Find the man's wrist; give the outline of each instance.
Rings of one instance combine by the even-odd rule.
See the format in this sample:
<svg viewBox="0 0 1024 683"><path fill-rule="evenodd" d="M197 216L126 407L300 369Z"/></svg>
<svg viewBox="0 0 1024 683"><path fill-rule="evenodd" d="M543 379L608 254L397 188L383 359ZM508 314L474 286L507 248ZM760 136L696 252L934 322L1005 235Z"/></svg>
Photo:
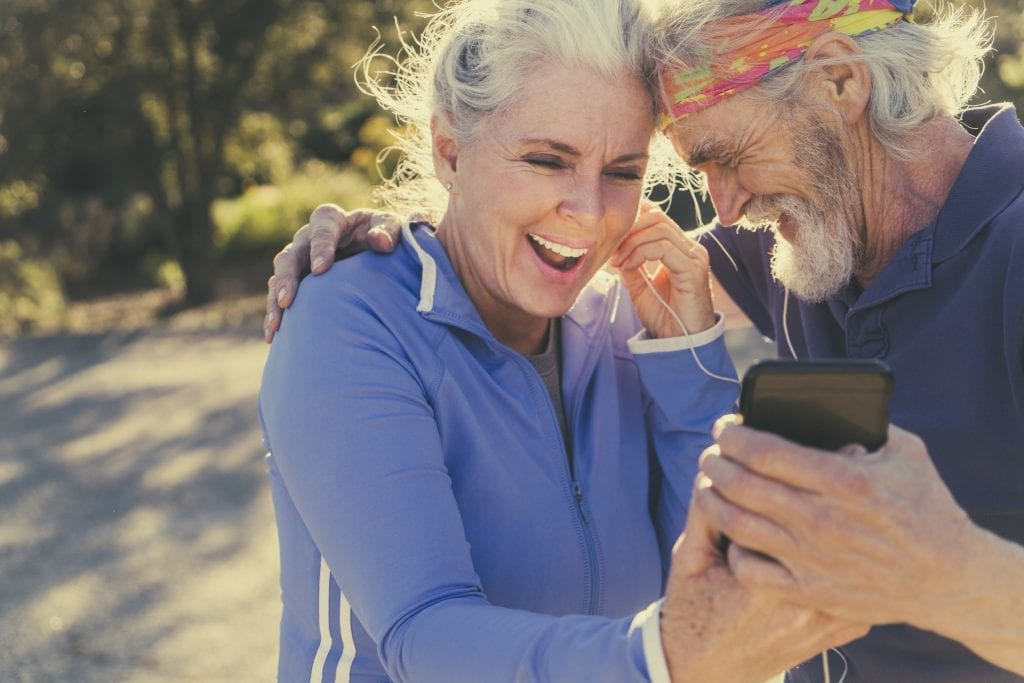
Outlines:
<svg viewBox="0 0 1024 683"><path fill-rule="evenodd" d="M919 626L960 642L973 649L972 642L1013 638L1022 643L1020 614L1024 614L1024 547L1001 538L994 533L969 521L963 531L958 535L957 552L950 560L946 574L949 580L943 582L943 590L934 592L943 602L943 609L935 609L935 602L929 600L927 605L922 604ZM999 616L1012 614L1010 620L1018 624L1017 630Z"/></svg>

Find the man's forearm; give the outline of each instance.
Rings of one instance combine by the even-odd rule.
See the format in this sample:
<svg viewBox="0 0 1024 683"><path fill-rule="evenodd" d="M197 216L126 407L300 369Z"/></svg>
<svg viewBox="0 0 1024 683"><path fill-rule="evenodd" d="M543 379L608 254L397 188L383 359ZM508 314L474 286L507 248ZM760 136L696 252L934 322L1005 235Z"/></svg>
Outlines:
<svg viewBox="0 0 1024 683"><path fill-rule="evenodd" d="M1024 547L1003 539L981 527L973 527L956 553L951 553L950 571L959 576L958 591L944 597L945 602L934 605L929 620L921 626L958 641L981 657L1000 667L1024 675Z"/></svg>

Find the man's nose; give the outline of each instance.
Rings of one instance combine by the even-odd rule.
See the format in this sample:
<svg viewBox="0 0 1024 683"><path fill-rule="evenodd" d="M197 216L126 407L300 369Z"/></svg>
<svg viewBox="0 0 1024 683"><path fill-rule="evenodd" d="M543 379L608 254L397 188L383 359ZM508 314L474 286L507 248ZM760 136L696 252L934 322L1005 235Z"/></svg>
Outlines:
<svg viewBox="0 0 1024 683"><path fill-rule="evenodd" d="M707 181L708 191L715 209L719 223L726 225L733 225L739 222L744 214L744 208L753 195L743 187L733 170L726 168L712 168L705 172Z"/></svg>

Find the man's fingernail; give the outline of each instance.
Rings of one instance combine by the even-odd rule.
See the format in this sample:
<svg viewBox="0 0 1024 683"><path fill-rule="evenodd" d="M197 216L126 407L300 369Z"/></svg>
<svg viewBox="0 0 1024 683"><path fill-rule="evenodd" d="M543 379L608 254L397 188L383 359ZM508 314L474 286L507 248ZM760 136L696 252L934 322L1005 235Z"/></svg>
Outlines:
<svg viewBox="0 0 1024 683"><path fill-rule="evenodd" d="M283 302L288 292L286 288L280 288L277 293L277 297L276 298L278 305L283 305ZM268 315L268 320L274 318L272 313Z"/></svg>
<svg viewBox="0 0 1024 683"><path fill-rule="evenodd" d="M313 270L317 271L323 268L326 264L326 260L322 257L317 257L314 261L312 265Z"/></svg>
<svg viewBox="0 0 1024 683"><path fill-rule="evenodd" d="M388 249L393 249L395 245L394 240L390 232L382 227L378 226L370 230L370 233L378 238L384 238L386 241ZM380 248L381 244L377 246Z"/></svg>

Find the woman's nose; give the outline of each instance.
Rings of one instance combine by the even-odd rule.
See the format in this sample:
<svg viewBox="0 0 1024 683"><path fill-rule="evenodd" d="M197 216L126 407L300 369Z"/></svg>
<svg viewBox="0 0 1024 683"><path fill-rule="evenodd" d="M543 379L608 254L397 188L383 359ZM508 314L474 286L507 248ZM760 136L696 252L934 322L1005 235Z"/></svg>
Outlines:
<svg viewBox="0 0 1024 683"><path fill-rule="evenodd" d="M584 226L595 225L603 219L605 210L605 200L600 178L593 179L577 177L569 186L561 203L561 213L566 217Z"/></svg>

